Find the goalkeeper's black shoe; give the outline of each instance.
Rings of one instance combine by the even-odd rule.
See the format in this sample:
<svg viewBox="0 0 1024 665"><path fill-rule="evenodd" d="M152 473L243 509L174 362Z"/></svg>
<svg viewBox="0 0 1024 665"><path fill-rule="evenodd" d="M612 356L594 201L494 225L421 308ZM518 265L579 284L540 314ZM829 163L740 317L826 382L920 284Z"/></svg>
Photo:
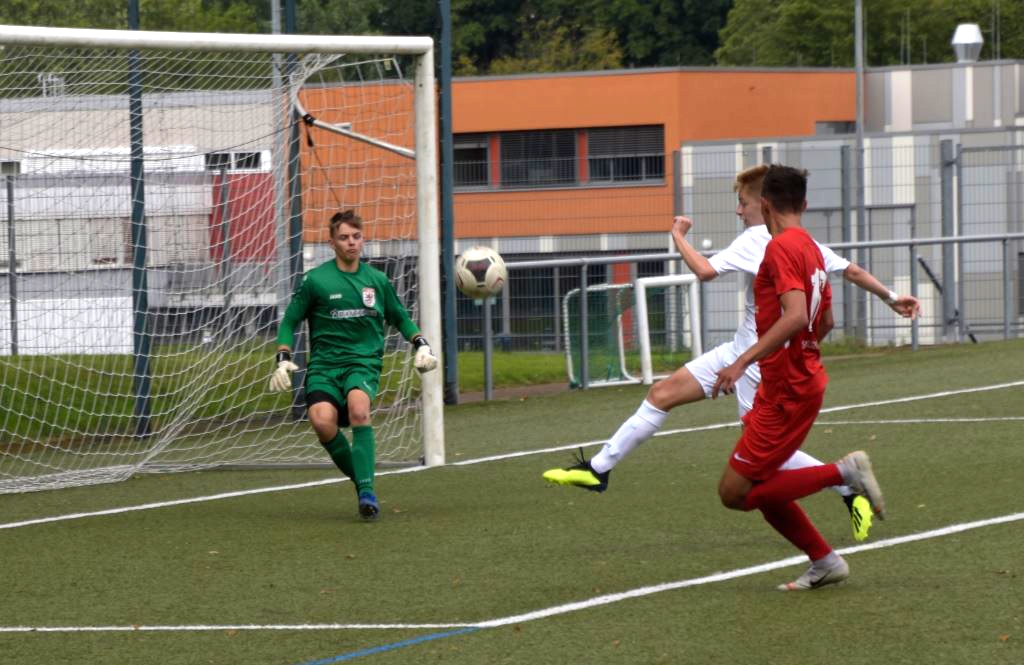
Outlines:
<svg viewBox="0 0 1024 665"><path fill-rule="evenodd" d="M608 486L610 471L599 473L594 470L580 448L577 457L577 464L566 468L557 468L546 471L543 475L544 479L554 484L575 486L594 492L604 492Z"/></svg>
<svg viewBox="0 0 1024 665"><path fill-rule="evenodd" d="M375 495L371 492L361 492L358 497L358 510L360 515L364 521L373 521L377 519L379 515L379 505Z"/></svg>

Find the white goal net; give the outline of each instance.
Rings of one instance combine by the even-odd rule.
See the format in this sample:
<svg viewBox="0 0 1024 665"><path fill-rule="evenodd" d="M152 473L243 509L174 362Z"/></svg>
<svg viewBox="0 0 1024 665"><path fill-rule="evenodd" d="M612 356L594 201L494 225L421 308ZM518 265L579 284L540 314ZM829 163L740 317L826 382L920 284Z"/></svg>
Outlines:
<svg viewBox="0 0 1024 665"><path fill-rule="evenodd" d="M353 208L365 219L366 259L391 277L404 304L437 349L440 337L432 45L430 38L263 36L0 27L0 493L120 480L139 472L186 470L228 465L329 463L304 417L301 386L291 396L267 393L279 318L302 272L334 257L326 243L328 219L337 211ZM437 464L444 461L440 371L419 377L409 364L408 345L392 330L374 420L380 460Z"/></svg>
<svg viewBox="0 0 1024 665"><path fill-rule="evenodd" d="M571 385L595 387L642 383L650 385L656 379L665 377L688 360L702 353L702 326L699 283L693 274L671 274L660 276L638 278L633 282L591 284L587 286L585 301L580 288L570 290L562 298L562 313L567 374Z"/></svg>

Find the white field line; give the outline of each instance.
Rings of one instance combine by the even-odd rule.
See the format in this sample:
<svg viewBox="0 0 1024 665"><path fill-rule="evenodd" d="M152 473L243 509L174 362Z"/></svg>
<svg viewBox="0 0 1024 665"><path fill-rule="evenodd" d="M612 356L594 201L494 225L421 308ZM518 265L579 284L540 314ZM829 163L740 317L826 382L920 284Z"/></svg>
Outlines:
<svg viewBox="0 0 1024 665"><path fill-rule="evenodd" d="M347 481L347 478L330 478L317 481L228 492L211 495L143 504L93 511L60 515L0 524L1 530L87 518L179 506L260 494L318 487ZM932 393L888 400L836 406L820 410L822 414L826 413L887 405L1024 386L1024 380L978 387ZM604 444L605 440L601 439L533 450L502 454L449 463L445 466L465 466ZM654 436L667 436L735 427L739 421L732 421L701 426L659 431ZM377 476L387 476L424 471L434 467L419 466L379 472ZM919 422L947 422L938 420L923 420ZM866 422L849 424L875 424ZM837 424L823 422L819 425Z"/></svg>
<svg viewBox="0 0 1024 665"><path fill-rule="evenodd" d="M335 630L420 630L466 628L492 628L542 619L674 590L705 585L760 574L807 562L805 557L800 555L761 564L693 578L632 589L628 591L598 596L589 599L550 607L525 613L471 623L419 623L363 624L327 623L319 624L235 624L213 625L145 625L84 626L0 626L0 633L96 633L119 632L192 632L215 631L312 631ZM999 517L957 524L928 531L886 539L868 544L853 546L837 550L843 556L947 536L971 530L1024 520L1024 512Z"/></svg>
<svg viewBox="0 0 1024 665"><path fill-rule="evenodd" d="M1024 416L1007 416L1003 417L974 417L952 418L906 419L890 419L847 421L830 421L816 422L815 426L858 425L885 425L890 424L894 425L911 424L976 423L1011 422L1024 421Z"/></svg>

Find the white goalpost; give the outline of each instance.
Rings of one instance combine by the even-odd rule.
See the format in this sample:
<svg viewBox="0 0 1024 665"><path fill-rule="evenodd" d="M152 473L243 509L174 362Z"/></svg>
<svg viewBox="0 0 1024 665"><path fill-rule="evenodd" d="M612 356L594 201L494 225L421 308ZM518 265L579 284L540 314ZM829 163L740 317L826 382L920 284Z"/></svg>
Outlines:
<svg viewBox="0 0 1024 665"><path fill-rule="evenodd" d="M679 339L688 348L692 358L702 354L701 315L699 282L694 274L670 274L637 279L633 282L592 284L587 286L587 331L581 329L582 309L579 303L583 296L580 288L569 290L562 298L562 328L568 378L572 385L582 385L582 338L585 333L588 371L587 386L598 387L641 383L647 385L666 375L655 375L653 369L651 310L650 303L656 299L661 301L659 312L667 347L676 352ZM679 287L686 287L684 298L679 299L674 292Z"/></svg>
<svg viewBox="0 0 1024 665"><path fill-rule="evenodd" d="M637 279L635 287L641 369L641 382L646 385L652 384L654 378L651 352L650 331L647 303L647 288L687 285L688 291L691 356L695 358L703 353L702 347L699 288L699 282L694 274L676 274Z"/></svg>
<svg viewBox="0 0 1024 665"><path fill-rule="evenodd" d="M336 211L353 208L365 219L365 259L388 274L405 306L437 350L441 340L435 96L433 44L429 37L254 35L97 30L0 26L0 375L0 493L117 481L141 472L165 472L240 465L302 465L330 463L306 421L301 387L292 396L267 393L279 318L303 272L334 257L327 244L327 221ZM437 465L445 462L441 372L415 373L406 342L391 330L374 417L380 461ZM302 360L309 344L303 333L296 342L296 357Z"/></svg>

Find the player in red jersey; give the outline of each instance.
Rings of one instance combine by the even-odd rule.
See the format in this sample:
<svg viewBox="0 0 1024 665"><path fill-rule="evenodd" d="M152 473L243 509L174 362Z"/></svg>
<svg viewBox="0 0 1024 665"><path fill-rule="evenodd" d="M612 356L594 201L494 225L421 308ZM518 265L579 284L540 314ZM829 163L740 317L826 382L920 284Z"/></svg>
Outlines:
<svg viewBox="0 0 1024 665"><path fill-rule="evenodd" d="M719 497L727 508L746 511L759 509L768 523L811 559L811 567L795 581L780 586L780 590L807 590L843 581L850 574L847 564L826 542L795 501L830 486L847 484L858 493L866 495L879 519L884 519L884 500L866 453L856 450L835 463L780 472L779 467L799 449L819 413L828 379L820 360L819 342L833 327L830 289L821 252L800 222L806 206L807 171L773 164L764 176L761 195L762 214L772 236L754 282L758 341L719 373L711 394L730 393L751 363L759 362L762 378L752 409L743 419L745 428L725 468L719 486Z"/></svg>

